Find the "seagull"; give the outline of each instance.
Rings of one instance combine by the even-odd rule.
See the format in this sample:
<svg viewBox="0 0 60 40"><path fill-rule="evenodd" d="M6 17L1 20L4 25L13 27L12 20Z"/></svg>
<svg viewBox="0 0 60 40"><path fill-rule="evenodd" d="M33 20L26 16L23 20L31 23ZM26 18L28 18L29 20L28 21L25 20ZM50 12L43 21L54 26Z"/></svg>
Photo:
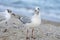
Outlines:
<svg viewBox="0 0 60 40"><path fill-rule="evenodd" d="M30 37L34 38L33 31L34 33L34 27L36 27L40 25L41 23L41 17L39 11L40 11L39 7L36 7L34 10L33 16L31 18L27 17L21 17L20 20L24 25L26 27L27 27L27 35L26 39L29 39L28 34L29 30L28 29L31 28L32 28L32 36Z"/></svg>
<svg viewBox="0 0 60 40"><path fill-rule="evenodd" d="M4 12L0 12L0 24L6 22L7 24L7 22L11 17L11 15L12 11L8 9L7 8Z"/></svg>

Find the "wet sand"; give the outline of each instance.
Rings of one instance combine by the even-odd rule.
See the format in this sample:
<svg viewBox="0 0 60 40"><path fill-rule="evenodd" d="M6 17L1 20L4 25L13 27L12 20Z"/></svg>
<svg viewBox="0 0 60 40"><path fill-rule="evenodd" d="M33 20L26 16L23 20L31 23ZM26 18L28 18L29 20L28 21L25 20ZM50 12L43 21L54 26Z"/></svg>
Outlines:
<svg viewBox="0 0 60 40"><path fill-rule="evenodd" d="M57 27L60 26L60 23L51 21L45 20L42 19L42 23L45 24L49 24L57 26Z"/></svg>
<svg viewBox="0 0 60 40"><path fill-rule="evenodd" d="M26 28L23 27L23 25L19 19L14 16L10 17L12 18L6 23L8 24L4 23L0 24L0 40L26 40L26 34L27 36L26 32ZM54 22L49 21L45 20L42 19L42 22L40 26L34 28L35 30L34 31L34 35L35 39L31 38L32 34L31 31L31 27L29 30L29 36L30 40L60 40L60 23Z"/></svg>

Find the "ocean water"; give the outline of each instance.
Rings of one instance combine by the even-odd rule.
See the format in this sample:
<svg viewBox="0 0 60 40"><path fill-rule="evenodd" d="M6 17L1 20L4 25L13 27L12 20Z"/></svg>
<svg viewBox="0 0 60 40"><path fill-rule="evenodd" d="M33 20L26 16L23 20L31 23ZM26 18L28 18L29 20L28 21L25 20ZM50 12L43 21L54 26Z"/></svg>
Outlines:
<svg viewBox="0 0 60 40"><path fill-rule="evenodd" d="M33 9L38 6L39 7L40 7L41 18L47 20L48 20L56 22L60 22L60 0L0 0L0 11L4 11L6 9L10 9L17 14L24 15L22 16L27 16L31 17L33 12ZM30 10L29 11L29 9L30 9Z"/></svg>

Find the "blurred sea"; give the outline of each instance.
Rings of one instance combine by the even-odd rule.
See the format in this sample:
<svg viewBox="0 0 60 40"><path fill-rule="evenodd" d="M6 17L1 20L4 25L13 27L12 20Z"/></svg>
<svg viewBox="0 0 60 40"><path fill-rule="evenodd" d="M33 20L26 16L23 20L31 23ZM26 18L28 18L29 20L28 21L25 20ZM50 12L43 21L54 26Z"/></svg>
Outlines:
<svg viewBox="0 0 60 40"><path fill-rule="evenodd" d="M14 12L21 15L26 16L27 16L31 17L33 12L32 10L37 6L40 7L41 17L43 19L57 22L60 22L60 0L0 0L0 11L4 11L6 9L10 9ZM28 10L29 9L31 10Z"/></svg>

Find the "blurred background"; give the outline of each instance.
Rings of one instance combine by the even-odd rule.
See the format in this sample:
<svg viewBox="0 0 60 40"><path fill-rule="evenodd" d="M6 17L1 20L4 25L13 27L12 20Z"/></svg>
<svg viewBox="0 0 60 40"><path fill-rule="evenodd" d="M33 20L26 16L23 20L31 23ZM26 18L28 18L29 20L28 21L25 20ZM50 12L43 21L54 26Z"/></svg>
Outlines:
<svg viewBox="0 0 60 40"><path fill-rule="evenodd" d="M40 6L40 10L41 18L47 20L56 22L60 22L60 0L0 0L0 11L4 11L6 9L11 9L14 13L25 16L31 17L33 12L33 9L38 6L39 8Z"/></svg>

